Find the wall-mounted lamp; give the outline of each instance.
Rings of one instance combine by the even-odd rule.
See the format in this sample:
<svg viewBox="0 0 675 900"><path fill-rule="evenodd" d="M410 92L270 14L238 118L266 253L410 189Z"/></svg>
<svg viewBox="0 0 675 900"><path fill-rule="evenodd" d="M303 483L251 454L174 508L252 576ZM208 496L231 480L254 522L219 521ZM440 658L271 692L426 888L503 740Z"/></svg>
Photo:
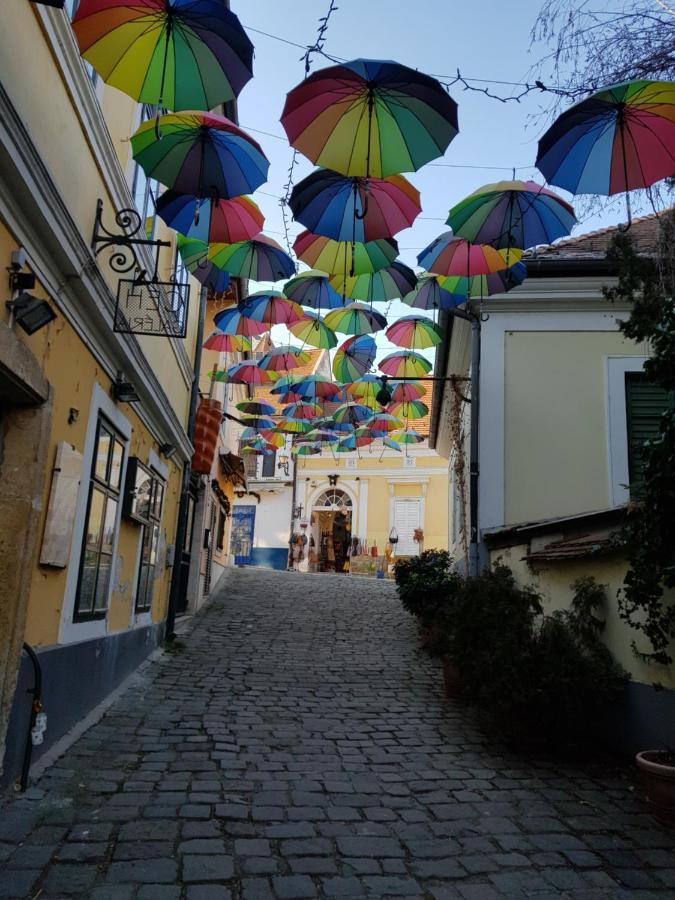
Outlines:
<svg viewBox="0 0 675 900"><path fill-rule="evenodd" d="M286 454L282 454L278 456L277 463L277 469L283 469L285 475L289 477L289 458Z"/></svg>
<svg viewBox="0 0 675 900"><path fill-rule="evenodd" d="M11 311L13 320L30 336L48 324L56 318L56 314L49 304L45 300L41 300L23 290L15 299L6 303L7 308Z"/></svg>
<svg viewBox="0 0 675 900"><path fill-rule="evenodd" d="M238 499L242 499L246 494L247 492L245 489L240 487L241 488L236 488L234 492Z"/></svg>
<svg viewBox="0 0 675 900"><path fill-rule="evenodd" d="M335 473L337 474L329 474L328 477L329 485L332 486L336 486L339 478L339 474Z"/></svg>
<svg viewBox="0 0 675 900"><path fill-rule="evenodd" d="M166 459L170 459L175 453L177 448L173 444L169 443L162 443L159 448L160 452Z"/></svg>
<svg viewBox="0 0 675 900"><path fill-rule="evenodd" d="M122 372L118 372L116 379L112 385L112 392L113 396L118 402L131 403L140 401L140 396L132 383L126 380Z"/></svg>
<svg viewBox="0 0 675 900"><path fill-rule="evenodd" d="M388 384L388 380L387 376L380 376L381 387L375 397L375 400L382 406L388 405L392 399L392 392Z"/></svg>

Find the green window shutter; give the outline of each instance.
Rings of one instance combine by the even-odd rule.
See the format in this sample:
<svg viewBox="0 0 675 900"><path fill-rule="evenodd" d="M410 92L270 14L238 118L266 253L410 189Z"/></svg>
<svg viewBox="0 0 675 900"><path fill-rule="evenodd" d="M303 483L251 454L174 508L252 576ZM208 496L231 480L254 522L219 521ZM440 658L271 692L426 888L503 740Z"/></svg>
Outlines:
<svg viewBox="0 0 675 900"><path fill-rule="evenodd" d="M650 381L641 372L628 372L625 376L629 470L629 481L631 486L638 484L642 478L644 462L643 457L644 444L658 435L661 415L672 403L673 397L666 390Z"/></svg>

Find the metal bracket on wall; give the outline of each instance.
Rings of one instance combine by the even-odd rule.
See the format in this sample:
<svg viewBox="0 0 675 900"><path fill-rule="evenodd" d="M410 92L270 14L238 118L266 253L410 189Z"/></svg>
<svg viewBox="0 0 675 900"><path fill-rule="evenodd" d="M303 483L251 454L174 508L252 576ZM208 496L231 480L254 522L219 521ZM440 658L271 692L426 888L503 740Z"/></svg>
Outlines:
<svg viewBox="0 0 675 900"><path fill-rule="evenodd" d="M144 230L145 224L137 210L130 208L122 209L115 214L115 224L122 231L116 233L107 229L103 223L103 201L98 198L91 246L96 258L105 249L116 249L109 259L110 269L119 274L125 274L134 270L138 273L134 280L138 283L158 283L159 255L162 247L171 247L171 242L148 238ZM155 251L155 264L152 276L147 279L147 270L142 266L134 249L140 246L153 247Z"/></svg>

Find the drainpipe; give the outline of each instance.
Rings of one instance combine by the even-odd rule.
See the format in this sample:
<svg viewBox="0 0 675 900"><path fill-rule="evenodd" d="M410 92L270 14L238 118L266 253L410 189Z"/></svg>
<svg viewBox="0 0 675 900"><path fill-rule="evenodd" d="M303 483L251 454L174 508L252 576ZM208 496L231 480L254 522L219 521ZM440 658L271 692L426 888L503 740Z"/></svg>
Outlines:
<svg viewBox="0 0 675 900"><path fill-rule="evenodd" d="M293 466L292 492L290 522L290 529L288 543L288 561L287 568L291 568L292 564L292 539L294 528L295 512L297 492L297 483L298 461L297 455L293 455L292 451L294 444L294 439L292 436L291 441L291 458Z"/></svg>

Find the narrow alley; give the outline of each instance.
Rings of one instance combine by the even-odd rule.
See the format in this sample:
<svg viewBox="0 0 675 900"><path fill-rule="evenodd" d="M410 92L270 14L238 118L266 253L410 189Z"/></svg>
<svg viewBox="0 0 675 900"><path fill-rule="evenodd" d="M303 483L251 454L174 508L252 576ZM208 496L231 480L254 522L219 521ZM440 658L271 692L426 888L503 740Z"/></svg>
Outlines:
<svg viewBox="0 0 675 900"><path fill-rule="evenodd" d="M105 714L28 791L0 808L0 897L86 897L95 900L179 900L395 897L480 900L499 897L639 898L675 896L675 838L654 823L634 797L633 772L582 769L509 754L479 733L465 707L444 698L438 665L418 650L414 621L403 612L391 583L346 576L322 576L235 569L227 574L217 595L188 626L171 651L157 654Z"/></svg>

